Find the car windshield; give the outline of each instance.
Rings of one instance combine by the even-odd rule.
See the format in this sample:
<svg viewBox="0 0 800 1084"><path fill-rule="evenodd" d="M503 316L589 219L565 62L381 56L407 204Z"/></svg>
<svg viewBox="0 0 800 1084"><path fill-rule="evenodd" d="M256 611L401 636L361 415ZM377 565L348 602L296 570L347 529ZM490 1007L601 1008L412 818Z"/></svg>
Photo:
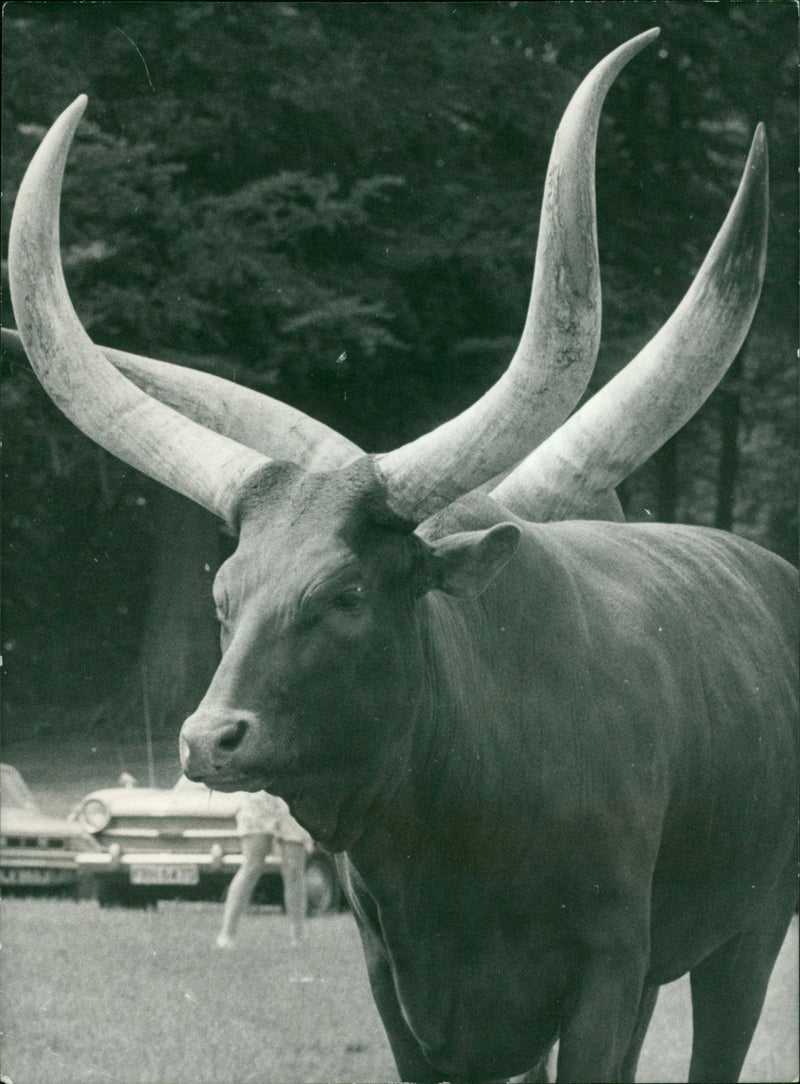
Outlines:
<svg viewBox="0 0 800 1084"><path fill-rule="evenodd" d="M0 768L0 803L5 810L16 809L32 812L38 812L38 806L18 771L10 765L2 764Z"/></svg>

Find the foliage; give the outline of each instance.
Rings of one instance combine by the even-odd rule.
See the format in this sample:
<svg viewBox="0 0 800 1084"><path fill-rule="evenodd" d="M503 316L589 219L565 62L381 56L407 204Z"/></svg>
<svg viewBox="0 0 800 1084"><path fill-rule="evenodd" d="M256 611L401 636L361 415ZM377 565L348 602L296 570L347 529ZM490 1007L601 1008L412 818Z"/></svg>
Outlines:
<svg viewBox="0 0 800 1084"><path fill-rule="evenodd" d="M526 310L542 181L555 127L570 93L596 60L639 30L661 24L662 37L626 69L607 98L598 147L598 213L604 293L604 337L594 388L637 352L679 302L728 208L758 119L769 127L772 161L772 230L765 288L740 379L734 386L740 457L736 478L735 527L793 559L796 550L795 351L796 197L795 13L792 5L643 3L342 4L318 3L9 3L4 11L4 239L18 181L43 130L76 94L86 90L91 102L68 165L63 214L65 263L76 306L96 341L160 357L188 357L303 408L373 451L412 438L465 406L486 388L507 363ZM152 484L95 452L49 406L26 370L13 368L6 376L7 616L12 699L30 712L44 699L89 708L115 687L118 666L133 659L144 632L148 572L155 564ZM677 516L691 522L716 522L722 400L717 395L666 451L632 477L622 494L634 519L668 514L664 493L671 487Z"/></svg>

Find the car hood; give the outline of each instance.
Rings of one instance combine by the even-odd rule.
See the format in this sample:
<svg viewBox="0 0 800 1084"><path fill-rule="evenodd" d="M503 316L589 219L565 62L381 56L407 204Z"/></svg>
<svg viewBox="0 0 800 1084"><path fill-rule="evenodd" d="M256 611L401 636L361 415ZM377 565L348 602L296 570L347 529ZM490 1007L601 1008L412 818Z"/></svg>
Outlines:
<svg viewBox="0 0 800 1084"><path fill-rule="evenodd" d="M3 835L14 835L74 839L89 840L78 825L65 819L52 817L42 813L14 808L0 809L0 829Z"/></svg>
<svg viewBox="0 0 800 1084"><path fill-rule="evenodd" d="M170 789L135 787L97 789L86 796L81 805L90 800L99 800L105 805L113 816L132 816L143 815L156 817L172 815L234 817L241 801L237 795L213 791L184 788Z"/></svg>

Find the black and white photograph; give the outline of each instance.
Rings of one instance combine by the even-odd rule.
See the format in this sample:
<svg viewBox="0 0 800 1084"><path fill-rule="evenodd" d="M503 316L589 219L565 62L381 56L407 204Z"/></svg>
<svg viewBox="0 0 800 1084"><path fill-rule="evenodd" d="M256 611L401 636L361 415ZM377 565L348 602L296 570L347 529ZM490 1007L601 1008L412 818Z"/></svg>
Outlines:
<svg viewBox="0 0 800 1084"><path fill-rule="evenodd" d="M798 4L779 0L514 0L473 2L8 1L2 21L2 742L0 746L0 1084L631 1084L798 1081L798 488Z"/></svg>

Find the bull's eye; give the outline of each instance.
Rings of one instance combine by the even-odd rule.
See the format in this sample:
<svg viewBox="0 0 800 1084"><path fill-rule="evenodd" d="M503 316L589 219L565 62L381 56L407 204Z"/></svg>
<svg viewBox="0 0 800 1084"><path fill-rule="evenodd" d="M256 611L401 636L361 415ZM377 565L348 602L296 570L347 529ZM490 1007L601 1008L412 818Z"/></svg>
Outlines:
<svg viewBox="0 0 800 1084"><path fill-rule="evenodd" d="M327 616L334 619L338 616L357 615L362 609L367 599L367 591L361 584L353 583L346 587L337 588L332 584L325 585L309 591L303 598L300 604L298 617L300 626L311 628Z"/></svg>
<svg viewBox="0 0 800 1084"><path fill-rule="evenodd" d="M366 597L366 593L362 585L357 585L348 588L340 592L333 601L336 608L343 611L352 611L356 610L362 606Z"/></svg>

